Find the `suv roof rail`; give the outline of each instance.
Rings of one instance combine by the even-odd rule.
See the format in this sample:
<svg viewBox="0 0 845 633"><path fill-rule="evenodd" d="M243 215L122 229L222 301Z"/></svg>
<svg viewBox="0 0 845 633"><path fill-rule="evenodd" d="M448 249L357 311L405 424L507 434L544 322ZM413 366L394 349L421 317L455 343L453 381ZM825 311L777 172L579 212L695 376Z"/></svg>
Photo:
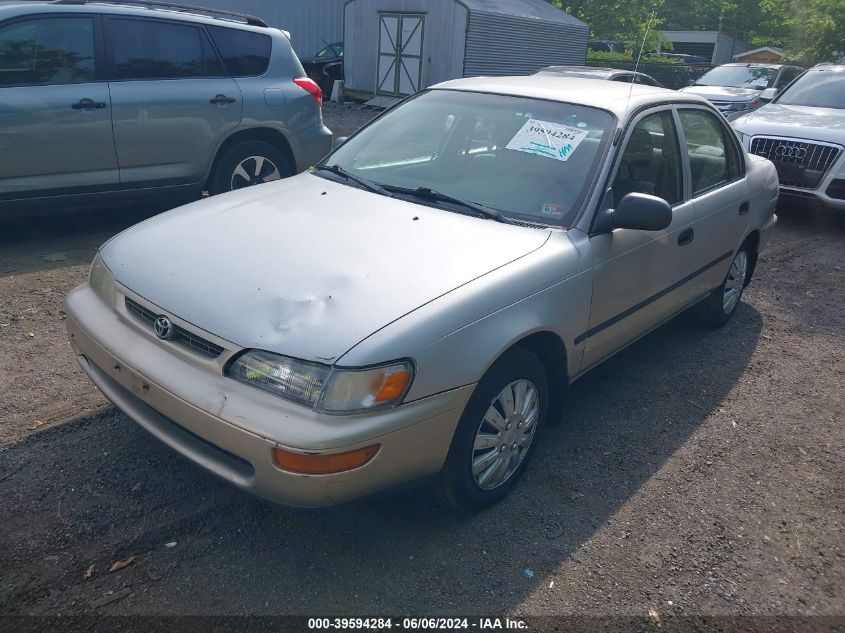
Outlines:
<svg viewBox="0 0 845 633"><path fill-rule="evenodd" d="M211 18L217 17L231 21L239 21L251 26L268 27L267 23L257 17L247 14L198 6L177 4L158 0L54 0L53 4L66 5L84 5L89 3L104 4L153 9L161 9L206 16Z"/></svg>

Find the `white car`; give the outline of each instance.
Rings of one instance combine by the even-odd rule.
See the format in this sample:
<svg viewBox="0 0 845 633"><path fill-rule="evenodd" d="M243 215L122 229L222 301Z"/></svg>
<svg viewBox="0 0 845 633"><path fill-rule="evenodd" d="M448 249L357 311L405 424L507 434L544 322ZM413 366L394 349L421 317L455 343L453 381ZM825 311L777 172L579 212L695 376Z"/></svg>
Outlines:
<svg viewBox="0 0 845 633"><path fill-rule="evenodd" d="M770 104L731 123L745 146L751 153L770 159L778 170L781 195L817 200L834 209L845 210L845 65L822 64L808 71Z"/></svg>

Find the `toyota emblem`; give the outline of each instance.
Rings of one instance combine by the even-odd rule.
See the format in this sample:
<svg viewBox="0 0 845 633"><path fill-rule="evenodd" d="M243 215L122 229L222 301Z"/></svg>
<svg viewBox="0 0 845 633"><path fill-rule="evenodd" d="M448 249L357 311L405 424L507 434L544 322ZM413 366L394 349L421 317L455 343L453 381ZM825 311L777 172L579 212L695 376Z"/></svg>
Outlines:
<svg viewBox="0 0 845 633"><path fill-rule="evenodd" d="M174 327L171 321L167 317L162 315L157 317L154 322L154 330L159 339L167 340L173 338L174 331Z"/></svg>
<svg viewBox="0 0 845 633"><path fill-rule="evenodd" d="M806 157L807 153L807 148L782 144L776 148L775 153L777 157L782 158L802 159Z"/></svg>

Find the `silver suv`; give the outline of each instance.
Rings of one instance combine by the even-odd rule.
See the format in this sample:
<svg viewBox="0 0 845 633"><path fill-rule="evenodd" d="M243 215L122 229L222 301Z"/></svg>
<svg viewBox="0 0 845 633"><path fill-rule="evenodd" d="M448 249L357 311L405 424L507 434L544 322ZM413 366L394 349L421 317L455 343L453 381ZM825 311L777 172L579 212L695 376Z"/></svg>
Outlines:
<svg viewBox="0 0 845 633"><path fill-rule="evenodd" d="M62 0L51 2L0 2L0 208L67 201L85 204L122 196L134 200L144 194L184 194L195 197L205 190L215 194L292 175L305 169L331 150L331 132L322 122L320 88L307 77L291 46L288 35L251 16L141 0L97 2Z"/></svg>

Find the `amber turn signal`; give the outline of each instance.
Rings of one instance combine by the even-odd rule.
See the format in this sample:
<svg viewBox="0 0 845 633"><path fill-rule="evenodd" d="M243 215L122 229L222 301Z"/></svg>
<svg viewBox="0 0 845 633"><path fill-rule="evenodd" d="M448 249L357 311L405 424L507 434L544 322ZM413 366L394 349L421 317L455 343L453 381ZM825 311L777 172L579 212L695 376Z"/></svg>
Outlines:
<svg viewBox="0 0 845 633"><path fill-rule="evenodd" d="M314 475L339 473L361 467L370 461L380 449L380 445L377 444L341 453L325 454L307 454L291 452L278 448L273 448L273 459L276 466L283 470L300 474L309 474Z"/></svg>

